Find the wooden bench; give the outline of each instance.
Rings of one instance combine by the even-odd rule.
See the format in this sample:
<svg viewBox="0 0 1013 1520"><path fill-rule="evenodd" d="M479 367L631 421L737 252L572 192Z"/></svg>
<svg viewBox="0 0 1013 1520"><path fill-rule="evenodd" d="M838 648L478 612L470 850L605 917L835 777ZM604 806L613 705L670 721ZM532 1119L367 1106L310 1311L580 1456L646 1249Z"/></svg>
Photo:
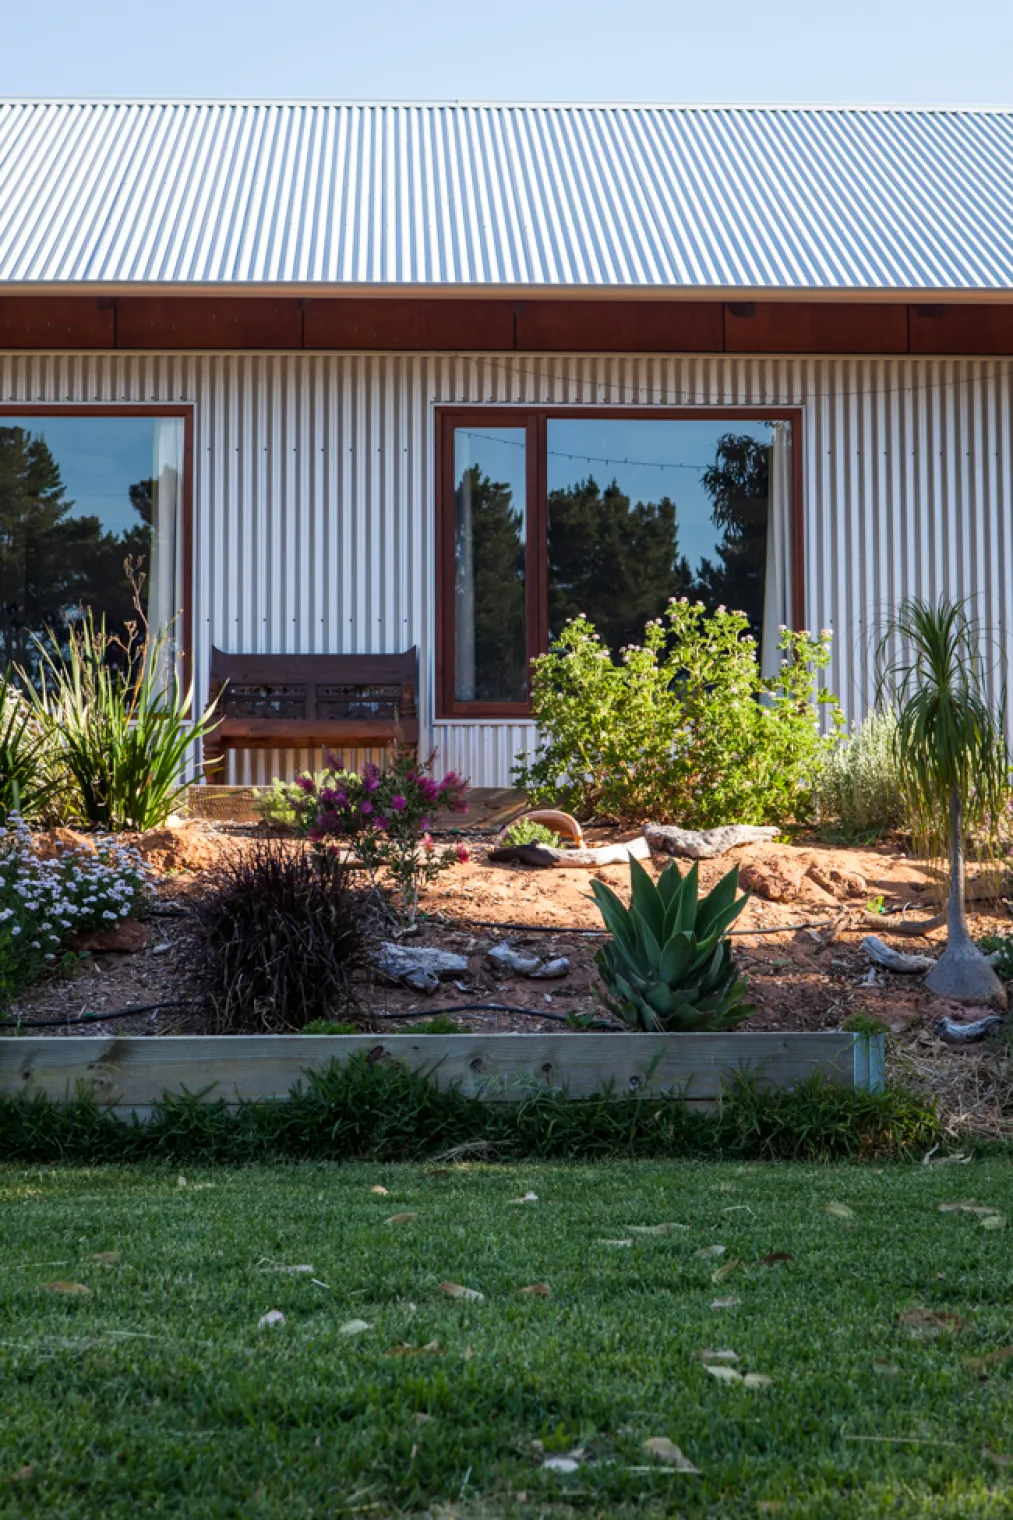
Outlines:
<svg viewBox="0 0 1013 1520"><path fill-rule="evenodd" d="M394 655L285 655L227 654L213 647L208 701L216 699L221 720L204 742L204 769L209 781L221 774L227 752L238 749L380 747L400 739L416 746L420 735L417 710L418 654L416 647Z"/></svg>

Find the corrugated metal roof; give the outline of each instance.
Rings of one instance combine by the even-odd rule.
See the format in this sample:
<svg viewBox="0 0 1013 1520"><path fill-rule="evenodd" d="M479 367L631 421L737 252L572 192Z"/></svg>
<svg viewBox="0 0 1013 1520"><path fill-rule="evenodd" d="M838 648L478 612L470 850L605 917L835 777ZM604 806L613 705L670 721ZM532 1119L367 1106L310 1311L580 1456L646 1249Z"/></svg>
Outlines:
<svg viewBox="0 0 1013 1520"><path fill-rule="evenodd" d="M1013 290L1013 114L998 110L820 108L88 102L0 102L0 280L6 284L390 288L406 286L624 290L993 292Z"/></svg>

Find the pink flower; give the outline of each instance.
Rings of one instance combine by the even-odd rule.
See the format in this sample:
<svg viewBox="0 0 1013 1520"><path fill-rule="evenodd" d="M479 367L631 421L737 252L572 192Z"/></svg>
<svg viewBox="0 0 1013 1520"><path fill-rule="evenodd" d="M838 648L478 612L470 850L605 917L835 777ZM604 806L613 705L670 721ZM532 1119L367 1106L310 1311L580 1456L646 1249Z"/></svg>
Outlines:
<svg viewBox="0 0 1013 1520"><path fill-rule="evenodd" d="M428 816L423 816L419 821L419 826L422 831L428 831L430 824L430 820Z"/></svg>
<svg viewBox="0 0 1013 1520"><path fill-rule="evenodd" d="M424 801L429 802L435 801L438 797L440 793L440 787L430 778L424 777L421 781L420 785Z"/></svg>
<svg viewBox="0 0 1013 1520"><path fill-rule="evenodd" d="M312 777L304 774L296 778L296 784L305 794L311 794L315 792L315 783Z"/></svg>
<svg viewBox="0 0 1013 1520"><path fill-rule="evenodd" d="M374 820L374 827L379 831L386 830L389 826L387 818L378 816Z"/></svg>
<svg viewBox="0 0 1013 1520"><path fill-rule="evenodd" d="M433 852L435 848L434 842L430 834L426 833L423 837L422 842L423 847L427 853Z"/></svg>
<svg viewBox="0 0 1013 1520"><path fill-rule="evenodd" d="M361 814L367 816L373 812L373 805L370 801L366 800L360 804L359 810Z"/></svg>
<svg viewBox="0 0 1013 1520"><path fill-rule="evenodd" d="M463 844L458 844L456 848L456 857L459 863L467 863L469 859L469 852Z"/></svg>
<svg viewBox="0 0 1013 1520"><path fill-rule="evenodd" d="M400 795L395 795L391 800L391 807L393 811L398 812L403 811L406 805L406 799Z"/></svg>
<svg viewBox="0 0 1013 1520"><path fill-rule="evenodd" d="M317 828L324 831L333 831L337 829L339 825L339 820L337 814L332 810L325 810L318 815L317 822Z"/></svg>

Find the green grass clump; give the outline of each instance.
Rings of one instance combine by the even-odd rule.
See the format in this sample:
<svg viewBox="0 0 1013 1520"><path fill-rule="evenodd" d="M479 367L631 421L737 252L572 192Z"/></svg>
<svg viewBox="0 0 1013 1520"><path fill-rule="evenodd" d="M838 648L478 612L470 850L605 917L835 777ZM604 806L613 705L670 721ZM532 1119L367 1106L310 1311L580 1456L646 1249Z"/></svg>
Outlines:
<svg viewBox="0 0 1013 1520"><path fill-rule="evenodd" d="M0 1434L0 1514L61 1520L131 1520L142 1513L194 1520L453 1516L460 1520L680 1517L690 1520L981 1520L1011 1513L1013 1363L973 1363L1008 1346L1011 1275L1007 1230L983 1229L976 1214L940 1212L940 1204L969 1197L1011 1213L1009 1166L861 1168L695 1164L282 1166L207 1171L197 1168L0 1167L5 1220L0 1245L0 1370L7 1396ZM756 1388L711 1377L699 1356L707 1347L733 1350L738 1361L713 1364L772 1380ZM644 1452L645 1440L673 1441L699 1471L676 1473ZM453 1300L439 1284L460 1283L483 1297ZM543 1460L575 1452L573 1471L553 1471ZM549 1297L519 1292L545 1283ZM271 1309L284 1321L259 1326Z"/></svg>
<svg viewBox="0 0 1013 1520"><path fill-rule="evenodd" d="M907 1156L925 1149L940 1137L939 1121L923 1101L895 1086L877 1094L831 1086L816 1077L793 1091L763 1091L745 1077L738 1077L714 1111L699 1111L677 1097L618 1096L607 1090L583 1099L536 1087L518 1089L515 1101L490 1102L464 1096L456 1086L443 1089L395 1062L373 1062L361 1055L312 1073L281 1102L201 1101L201 1094L167 1095L145 1122L116 1118L84 1093L68 1104L21 1096L0 1099L0 1156L26 1161L135 1162L158 1158L180 1163L226 1163L297 1159L411 1161L466 1146L497 1157L582 1160L624 1157L715 1157L820 1161Z"/></svg>

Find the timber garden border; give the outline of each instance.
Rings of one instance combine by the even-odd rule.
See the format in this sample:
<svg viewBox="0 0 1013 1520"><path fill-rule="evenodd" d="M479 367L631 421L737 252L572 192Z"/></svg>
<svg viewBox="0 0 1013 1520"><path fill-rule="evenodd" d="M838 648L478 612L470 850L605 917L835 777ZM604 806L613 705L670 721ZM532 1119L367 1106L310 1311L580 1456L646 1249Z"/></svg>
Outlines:
<svg viewBox="0 0 1013 1520"><path fill-rule="evenodd" d="M837 1086L876 1093L885 1086L885 1036L838 1032L475 1034L236 1035L0 1037L0 1096L46 1097L60 1103L85 1091L114 1113L146 1115L165 1093L200 1093L206 1101L281 1100L309 1073L362 1052L375 1061L398 1061L444 1088L456 1083L464 1095L509 1101L533 1090L562 1090L577 1098L611 1087L616 1096L681 1094L691 1107L711 1108L728 1082L742 1071L770 1089L789 1089L818 1074Z"/></svg>

